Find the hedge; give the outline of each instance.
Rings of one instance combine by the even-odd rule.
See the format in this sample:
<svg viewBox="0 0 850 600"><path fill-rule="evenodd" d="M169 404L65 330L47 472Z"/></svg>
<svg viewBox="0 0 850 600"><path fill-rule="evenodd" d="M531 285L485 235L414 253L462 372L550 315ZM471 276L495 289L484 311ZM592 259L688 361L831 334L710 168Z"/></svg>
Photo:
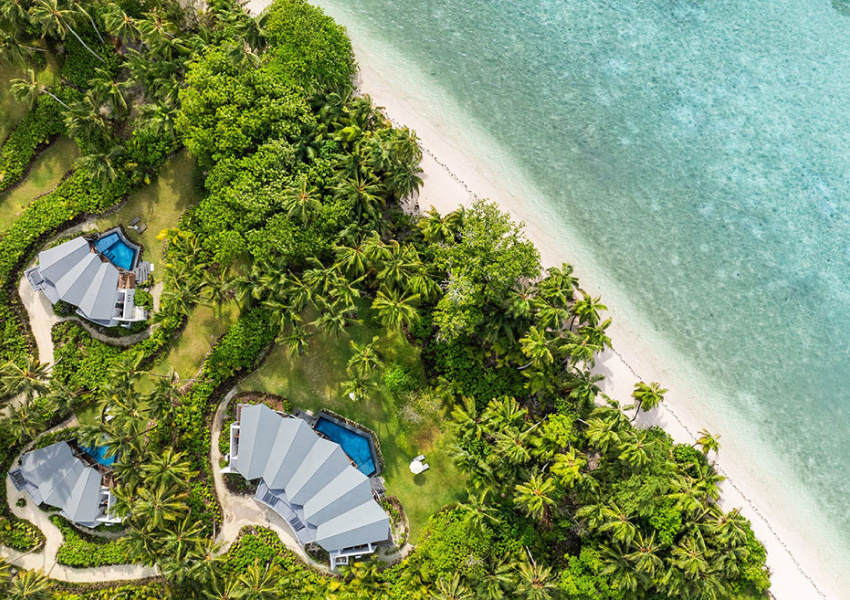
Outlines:
<svg viewBox="0 0 850 600"><path fill-rule="evenodd" d="M56 515L50 517L50 521L61 531L64 541L57 553L57 563L77 568L89 568L113 565L129 564L133 562L133 556L126 541L122 539L107 539L83 533L70 524L67 520L60 516Z"/></svg>
<svg viewBox="0 0 850 600"><path fill-rule="evenodd" d="M19 182L26 172L37 152L45 147L56 136L65 131L64 119L62 113L62 107L53 99L46 95L40 95L32 109L27 113L19 124L6 140L0 152L0 193Z"/></svg>
<svg viewBox="0 0 850 600"><path fill-rule="evenodd" d="M179 449L186 452L193 462L193 468L201 474L201 478L193 483L187 504L211 527L220 521L221 515L217 497L212 486L212 466L209 459L211 447L211 420L219 400L236 382L240 376L251 372L259 363L262 353L274 340L277 331L271 324L270 314L262 309L256 308L241 315L236 322L215 347L205 361L199 380L191 386L176 410L173 426L179 433Z"/></svg>

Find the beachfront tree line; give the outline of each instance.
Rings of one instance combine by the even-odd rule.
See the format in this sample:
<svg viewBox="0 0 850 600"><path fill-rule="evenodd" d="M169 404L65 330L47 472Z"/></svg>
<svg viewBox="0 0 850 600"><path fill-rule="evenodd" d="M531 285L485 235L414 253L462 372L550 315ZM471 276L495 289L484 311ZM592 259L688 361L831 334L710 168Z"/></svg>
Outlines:
<svg viewBox="0 0 850 600"><path fill-rule="evenodd" d="M79 433L85 441L106 440L111 452L122 448L116 467L120 511L128 518L130 543L139 560L160 566L176 598L579 598L724 598L758 596L768 585L763 551L743 516L717 508L719 478L706 455L717 446L707 435L701 449L675 444L661 429L635 430L618 404L600 398L594 359L611 343L601 301L582 292L569 264L543 271L536 249L507 215L485 200L448 214L407 215L398 203L419 188L421 151L411 131L393 128L365 96L352 95L353 53L342 28L301 0L278 0L260 20L248 17L238 5L215 1L202 14L170 2L147 4L2 0L7 57L36 62L43 50L75 52L64 91L44 89L32 74L14 84L23 100L50 91L65 108L66 126L84 148L84 166L105 183L134 171L122 151L123 137L144 131L169 148L184 143L206 171L203 200L162 236L167 243L160 323L180 321L198 302L216 306L235 298L243 315L194 384L164 377L153 392L137 392L138 376L149 357L138 352L111 352L69 333L53 377L35 361L18 360L4 367L5 396L21 398L31 417L3 422L18 449L70 407L97 401L102 420ZM343 581L308 575L295 566L279 566L256 548L240 573L217 548L213 539L220 516L207 487L189 482L209 476L208 421L218 390L247 368L268 340L283 344L294 358L307 354L322 337L345 338L349 324L368 318L423 349L431 390L458 431L453 457L468 481L468 500L435 514L418 549L399 565L360 564L345 572ZM374 342L353 345L343 392L356 402L369 394L384 366ZM653 382L636 386L632 411L651 410L663 400L664 390ZM87 354L96 353L103 369L79 369ZM11 29L9 13L27 26ZM10 585L21 586L28 575L17 575Z"/></svg>

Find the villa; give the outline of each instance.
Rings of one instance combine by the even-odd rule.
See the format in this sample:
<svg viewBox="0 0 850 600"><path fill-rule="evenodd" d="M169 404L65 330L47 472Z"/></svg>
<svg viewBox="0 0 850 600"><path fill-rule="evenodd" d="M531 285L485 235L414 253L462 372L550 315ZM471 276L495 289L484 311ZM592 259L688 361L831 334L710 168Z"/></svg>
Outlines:
<svg viewBox="0 0 850 600"><path fill-rule="evenodd" d="M241 474L246 480L260 480L255 499L271 508L286 521L302 545L314 542L329 552L331 568L348 563L350 557L358 557L374 552L378 546L391 543L389 517L376 500L371 478L346 453L340 445L320 435L303 419L279 413L262 404L251 405L239 404L237 420L230 428L230 443L229 464L220 472Z"/></svg>
<svg viewBox="0 0 850 600"><path fill-rule="evenodd" d="M24 491L38 504L46 504L61 509L60 514L76 524L92 528L104 523L109 524L120 523L121 519L109 516L109 512L115 501L108 484L111 480L111 471L74 444L62 441L24 454L20 460L20 467L10 472L9 476L17 491Z"/></svg>
<svg viewBox="0 0 850 600"><path fill-rule="evenodd" d="M34 291L42 291L53 304L62 301L74 306L78 315L97 324L109 327L120 325L127 327L133 322L144 321L147 317L146 311L134 303L136 285L147 280L153 266L147 262L138 262L141 248L127 240L120 228L114 228L94 239L81 236L38 253L38 265L29 269L24 273Z"/></svg>

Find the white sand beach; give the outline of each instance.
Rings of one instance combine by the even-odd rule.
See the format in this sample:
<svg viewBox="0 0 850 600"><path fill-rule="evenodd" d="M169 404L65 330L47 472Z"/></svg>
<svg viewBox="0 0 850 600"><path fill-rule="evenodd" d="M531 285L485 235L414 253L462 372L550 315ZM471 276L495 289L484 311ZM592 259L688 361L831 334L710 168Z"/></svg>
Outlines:
<svg viewBox="0 0 850 600"><path fill-rule="evenodd" d="M384 48L376 51L371 40L366 48L351 31L360 68L359 88L361 92L369 94L395 124L408 126L418 133L425 154L422 167L424 186L417 201L422 212L433 206L444 214L461 204L469 206L476 197L494 200L517 219L525 222L527 235L540 249L545 267L567 262L574 264L584 290L594 295L601 294L615 321L610 330L615 350L604 353L595 369L606 376L602 392L624 404L630 404L630 392L637 381L660 381L669 391L662 409L642 414L636 422L646 426L661 425L679 443L693 443L697 432L708 425L700 415L711 409L692 394L687 382L694 374L688 369L666 364L664 358L671 355L657 337L628 327L635 312L622 297L613 297L606 282L592 276L596 272L591 249L580 248L565 232L563 238L546 230L547 215L531 214L532 203L527 200L532 193L521 174L504 171L504 162L494 156L496 150L472 143L467 131L455 131L448 123L436 121L431 115L440 114L444 99L410 87L409 64L402 64ZM727 509L741 507L768 550L768 564L772 573L772 594L779 600L837 599L850 597L840 584L837 573L826 569L817 556L806 547L806 531L782 517L782 507L765 496L743 466L758 460L735 447L735 440L722 437L717 466L729 479L723 485L722 505ZM725 432L708 427L714 434Z"/></svg>

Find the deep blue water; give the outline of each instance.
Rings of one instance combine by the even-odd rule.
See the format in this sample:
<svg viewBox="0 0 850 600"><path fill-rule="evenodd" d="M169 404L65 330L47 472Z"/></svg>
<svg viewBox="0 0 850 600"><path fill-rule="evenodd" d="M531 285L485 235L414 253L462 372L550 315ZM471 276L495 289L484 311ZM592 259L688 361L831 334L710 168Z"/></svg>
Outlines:
<svg viewBox="0 0 850 600"><path fill-rule="evenodd" d="M356 463L358 469L365 475L369 476L376 472L369 441L365 434L356 433L320 416L314 428L325 435L332 441L340 445L345 453Z"/></svg>
<svg viewBox="0 0 850 600"><path fill-rule="evenodd" d="M700 369L699 381L727 449L751 460L752 472L782 503L791 519L804 519L810 543L835 558L833 550L850 546L850 459L850 140L850 3L845 0L522 0L357 0L317 0L366 47L375 39L415 66L408 89L428 91L426 103L441 95L459 108L465 121L452 122L453 131L470 124L486 131L544 196L530 199L524 215L547 214L546 228L573 232L648 323L675 351L664 359L674 366L678 356ZM769 466L780 462L791 475L780 481ZM430 112L442 118L439 105Z"/></svg>
<svg viewBox="0 0 850 600"><path fill-rule="evenodd" d="M135 256L135 250L124 243L121 239L118 233L112 233L95 241L95 249L116 266L124 270L132 270Z"/></svg>

